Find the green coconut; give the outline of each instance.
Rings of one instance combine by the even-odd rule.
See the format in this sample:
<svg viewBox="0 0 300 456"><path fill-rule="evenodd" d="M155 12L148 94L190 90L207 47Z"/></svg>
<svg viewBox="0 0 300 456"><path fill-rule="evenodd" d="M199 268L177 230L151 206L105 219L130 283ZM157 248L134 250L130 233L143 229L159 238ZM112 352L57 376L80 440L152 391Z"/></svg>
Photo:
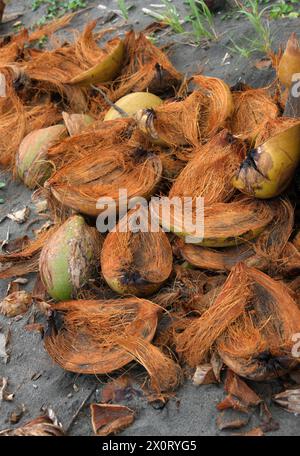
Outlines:
<svg viewBox="0 0 300 456"><path fill-rule="evenodd" d="M119 99L115 104L117 106L123 110L128 116L132 116L138 111L142 109L147 109L153 108L163 103L163 101L157 96L151 93L147 92L134 92L136 93L131 93ZM106 114L103 121L113 120L122 117L120 113L113 107L111 107Z"/></svg>
<svg viewBox="0 0 300 456"><path fill-rule="evenodd" d="M57 300L67 300L76 297L78 291L96 272L102 238L97 230L87 225L83 217L79 215L74 215L67 220L53 235L42 249L39 266L40 274L43 283L51 297Z"/></svg>
<svg viewBox="0 0 300 456"><path fill-rule="evenodd" d="M21 143L16 156L16 169L17 175L21 178L25 185L32 189L44 183L51 175L53 168L52 162L47 161L47 156L49 148L55 143L67 135L67 131L64 125L56 125L46 128L40 129L33 131L26 136Z"/></svg>

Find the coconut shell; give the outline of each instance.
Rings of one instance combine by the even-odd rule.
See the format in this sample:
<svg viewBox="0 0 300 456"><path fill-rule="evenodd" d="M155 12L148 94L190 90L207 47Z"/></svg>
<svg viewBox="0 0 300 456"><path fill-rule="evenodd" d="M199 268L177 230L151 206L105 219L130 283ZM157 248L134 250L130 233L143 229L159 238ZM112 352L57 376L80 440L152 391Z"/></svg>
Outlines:
<svg viewBox="0 0 300 456"><path fill-rule="evenodd" d="M43 248L40 257L39 268L42 281L50 296L57 300L69 299L75 296L77 292L92 276L96 272L97 258L101 244L101 239L100 235L95 228L89 227L81 216L77 215L71 217L60 227Z"/></svg>
<svg viewBox="0 0 300 456"><path fill-rule="evenodd" d="M117 340L120 335L139 337L151 342L156 331L159 307L149 301L132 297L118 300L99 300L89 301L83 300L64 302L54 305L52 309L64 313L63 328L57 332L55 321L55 317L51 319L49 328L45 338L45 348L55 362L68 371L89 374L107 374L119 369L132 361L135 357L118 344Z"/></svg>
<svg viewBox="0 0 300 456"><path fill-rule="evenodd" d="M137 296L147 296L152 294L160 288L170 275L172 270L172 249L166 234L161 230L158 232L150 232L150 224L148 232L134 232L130 230L129 222L125 216L116 227L114 232L109 233L105 239L101 253L101 268L103 276L110 287L119 294L133 294ZM128 220L134 214L134 210L128 213ZM128 226L128 232L121 232L127 228ZM147 216L148 210L143 213Z"/></svg>
<svg viewBox="0 0 300 456"><path fill-rule="evenodd" d="M44 183L50 176L53 169L53 164L48 159L48 149L55 143L67 135L66 129L64 125L57 125L46 128L37 130L30 133L24 138L20 145L16 158L16 170L18 175L28 187L32 189Z"/></svg>
<svg viewBox="0 0 300 456"><path fill-rule="evenodd" d="M115 105L124 111L128 116L133 116L139 109L153 108L161 104L162 104L162 100L157 96L148 92L135 92L127 95L115 102ZM121 117L121 114L112 106L105 115L104 121L113 120Z"/></svg>

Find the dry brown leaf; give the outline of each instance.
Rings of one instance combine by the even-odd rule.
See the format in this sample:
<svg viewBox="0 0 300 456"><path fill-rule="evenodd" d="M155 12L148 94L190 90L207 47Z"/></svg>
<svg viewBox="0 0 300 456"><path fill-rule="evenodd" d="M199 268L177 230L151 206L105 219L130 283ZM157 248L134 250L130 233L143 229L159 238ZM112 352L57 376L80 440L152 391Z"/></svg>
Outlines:
<svg viewBox="0 0 300 456"><path fill-rule="evenodd" d="M0 313L8 317L13 317L17 316L26 312L32 301L32 297L30 293L23 291L18 291L10 293L0 304Z"/></svg>
<svg viewBox="0 0 300 456"><path fill-rule="evenodd" d="M125 406L109 404L91 404L91 416L93 429L96 435L101 436L106 436L117 433L131 425L135 419L135 415L134 411L129 408Z"/></svg>
<svg viewBox="0 0 300 456"><path fill-rule="evenodd" d="M241 412L247 413L248 412L248 408L242 402L231 395L227 395L224 400L217 404L216 408L220 411L228 409L232 409L237 410Z"/></svg>
<svg viewBox="0 0 300 456"><path fill-rule="evenodd" d="M226 412L223 412L218 416L217 421L217 425L219 430L223 430L238 429L247 425L249 421L249 416L240 414L235 417L231 417L227 416Z"/></svg>
<svg viewBox="0 0 300 456"><path fill-rule="evenodd" d="M203 364L197 367L193 377L193 384L196 385L204 385L208 384L217 383L217 381L214 374L212 365L208 363L207 364Z"/></svg>
<svg viewBox="0 0 300 456"><path fill-rule="evenodd" d="M0 432L0 436L60 436L64 435L61 425L59 423L55 424L52 419L47 416L42 416L30 421L23 426L18 428L10 429L6 429Z"/></svg>
<svg viewBox="0 0 300 456"><path fill-rule="evenodd" d="M235 396L239 399L246 405L250 406L253 405L257 405L263 401L243 380L232 371L229 368L227 371L225 383L224 388L227 393Z"/></svg>
<svg viewBox="0 0 300 456"><path fill-rule="evenodd" d="M300 389L298 388L296 389L288 389L281 393L277 394L274 396L273 400L289 412L296 414L300 414Z"/></svg>

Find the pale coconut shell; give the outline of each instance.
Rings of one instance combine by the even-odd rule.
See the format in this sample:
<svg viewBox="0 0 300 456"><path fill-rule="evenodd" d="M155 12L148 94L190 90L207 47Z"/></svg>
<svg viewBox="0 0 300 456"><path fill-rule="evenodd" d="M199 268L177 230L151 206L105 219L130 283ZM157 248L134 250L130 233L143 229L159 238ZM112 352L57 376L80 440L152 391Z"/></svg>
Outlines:
<svg viewBox="0 0 300 456"><path fill-rule="evenodd" d="M66 129L64 125L57 125L46 128L37 130L30 133L24 138L20 145L16 158L16 170L18 175L29 188L33 188L44 183L47 178L49 178L53 169L53 164L49 162L47 153L49 148L61 139L67 135Z"/></svg>

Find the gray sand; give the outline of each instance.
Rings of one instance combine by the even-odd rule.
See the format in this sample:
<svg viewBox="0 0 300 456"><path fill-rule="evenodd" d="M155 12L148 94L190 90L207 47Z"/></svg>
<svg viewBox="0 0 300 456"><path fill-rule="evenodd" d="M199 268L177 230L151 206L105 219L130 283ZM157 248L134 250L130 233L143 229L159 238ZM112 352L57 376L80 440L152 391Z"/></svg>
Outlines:
<svg viewBox="0 0 300 456"><path fill-rule="evenodd" d="M89 401L97 401L103 384L108 379L78 375L66 372L54 364L45 351L40 336L36 333L28 332L23 329L30 319L31 310L21 318L9 319L0 316L0 331L6 333L10 327L11 333L9 345L10 359L5 366L0 358L0 376L9 377L9 391L16 393L14 401L0 403L0 430L9 427L9 415L23 403L27 409L20 421L19 425L41 414L41 406L52 407L70 435L92 435L88 405ZM222 386L211 385L200 387L193 386L191 381L187 381L163 410L154 410L141 395L123 402L138 411L136 421L131 427L124 431L123 435L173 436L214 435L226 435L226 432L219 432L216 423L217 412L215 406L225 395ZM191 74L196 71L203 70L205 74L220 77L232 85L241 80L256 87L264 86L273 80L274 74L272 70L259 70L254 67L254 62L263 56L259 53L248 61L237 55L231 54L227 47L230 32L237 42L253 35L251 28L244 20L236 21L232 19L222 22L217 15L216 27L222 34L219 42L211 44L203 48L182 44L189 38L163 32L159 44L175 42L171 49L170 58L178 69ZM2 173L8 187L2 192L6 202L0 206L0 220L8 213L28 205L31 209L31 214L27 223L20 225L6 219L0 223L0 240L5 239L9 229L11 240L24 234L31 236L33 228L37 228L39 223L28 228L28 224L37 217L31 202L31 193L21 184L12 181L8 173ZM271 409L275 419L280 423L280 429L273 435L299 435L300 419L271 404ZM286 41L292 31L299 29L300 19L284 19L271 25L275 36L274 43L275 48ZM23 11L22 22L28 26L35 23L41 12L32 13L30 7L31 1L12 1L6 12ZM146 2L138 0L129 2L137 7L130 13L131 22L138 31L153 21L140 11ZM95 7L79 14L72 22L73 29L81 30L84 24L92 18L100 18L99 22L103 21L103 12ZM259 424L259 418L255 413L248 426L241 431L251 429ZM129 28L121 18L112 23L123 31ZM5 295L8 281L0 281L0 298ZM270 398L272 390L271 385L260 385L265 395ZM226 52L230 53L229 64L221 64ZM34 282L33 274L25 288L31 289ZM2 25L2 33L9 32L9 24ZM102 4L111 5L116 2L102 0ZM36 380L32 379L35 374L41 375ZM100 2L89 2L89 5L96 5ZM112 25L107 22L104 27Z"/></svg>

